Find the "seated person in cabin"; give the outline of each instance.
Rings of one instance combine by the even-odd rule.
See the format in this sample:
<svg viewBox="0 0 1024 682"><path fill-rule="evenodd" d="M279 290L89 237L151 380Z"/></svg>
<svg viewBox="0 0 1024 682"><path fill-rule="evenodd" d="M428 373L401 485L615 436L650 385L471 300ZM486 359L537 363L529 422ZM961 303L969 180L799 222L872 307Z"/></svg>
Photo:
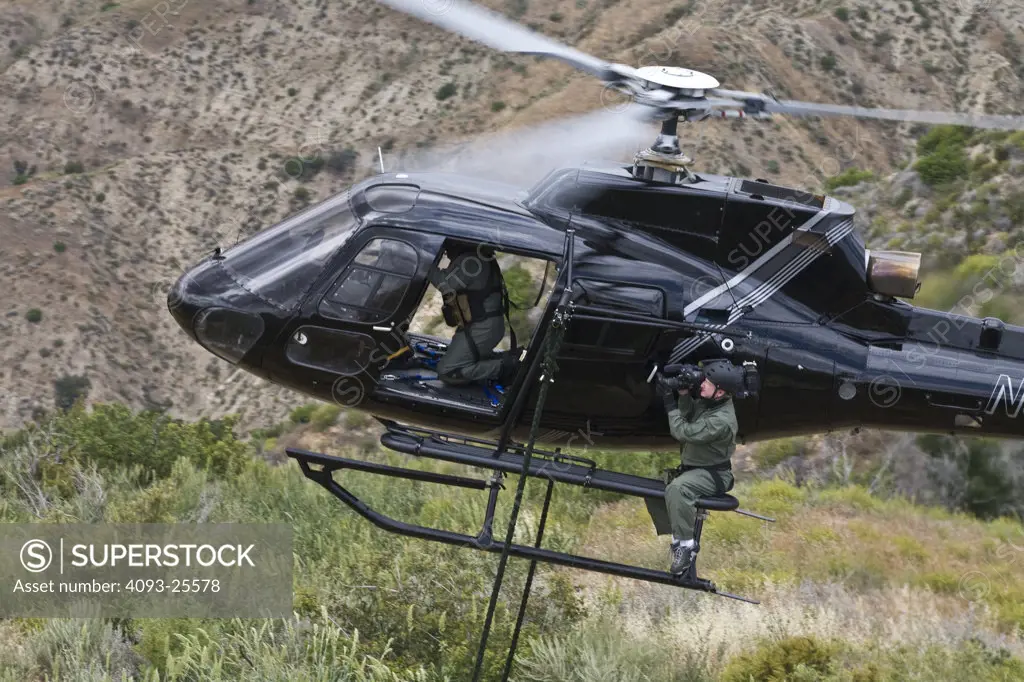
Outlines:
<svg viewBox="0 0 1024 682"><path fill-rule="evenodd" d="M514 379L518 368L518 358L510 353L495 353L494 349L504 337L507 299L502 274L493 249L486 246L477 247L451 244L445 249L449 264L434 266L428 276L429 280L443 295L443 312L447 325L456 327L456 331L443 357L437 364L438 378L450 385L464 385L476 382L496 381L503 384Z"/></svg>

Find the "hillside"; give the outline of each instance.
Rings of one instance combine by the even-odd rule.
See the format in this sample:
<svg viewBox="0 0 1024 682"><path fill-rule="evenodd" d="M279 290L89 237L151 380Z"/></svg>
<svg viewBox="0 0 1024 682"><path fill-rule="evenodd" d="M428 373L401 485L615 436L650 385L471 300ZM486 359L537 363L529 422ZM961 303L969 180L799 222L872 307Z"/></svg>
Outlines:
<svg viewBox="0 0 1024 682"><path fill-rule="evenodd" d="M54 405L54 381L74 375L90 380L90 399L164 408L181 417L241 413L247 426L280 419L301 398L240 373L184 339L165 310L165 293L181 271L217 245L226 246L374 171L378 144L392 168L412 163L424 152L483 133L515 130L563 116L602 109L602 88L560 64L501 55L370 3L301 0L287 4L258 0L105 3L80 0L13 0L0 7L0 143L7 165L0 179L0 280L6 295L0 329L1 428L16 427ZM634 0L513 0L489 4L543 32L605 58L639 66L658 63L682 64L717 75L725 87L758 90L814 101L1013 113L1024 99L1024 63L1021 48L1024 1L924 0L879 3L805 0L653 4ZM851 165L886 177L912 159L920 131L906 124L781 119L767 124L710 124L684 132L684 145L706 170L766 177L816 190ZM534 171L568 153L620 158L626 141L588 129L545 146L554 157L526 158ZM490 164L491 173L503 174L506 164ZM881 226L875 243L892 238Z"/></svg>
<svg viewBox="0 0 1024 682"><path fill-rule="evenodd" d="M0 443L0 522L287 523L294 529L294 617L290 620L150 619L12 619L0 621L0 680L151 680L469 680L496 560L493 555L387 535L345 507L278 455L285 443L373 460L479 477L480 472L383 452L363 415L327 406L305 409L271 430L274 440L239 441L227 423L170 424L156 414L135 414L122 406L99 406L88 414L79 409ZM771 679L876 682L910 679L1009 682L1024 677L1024 564L1019 560L1024 525L1007 517L984 521L961 513L872 493L857 480L796 484L755 464L768 454L763 451L744 465L735 493L746 508L777 517L772 527L739 515L715 513L706 525L699 572L729 590L762 599L760 607L672 588L542 565L539 569L513 679L524 681L602 680L738 681ZM544 546L657 568L667 564L667 539L656 537L642 501L568 487L555 491ZM486 502L485 493L345 473L340 480L376 508L397 518L473 534L478 533ZM485 679L498 679L527 563L511 560L495 623ZM590 452L599 463L650 476L673 456ZM529 484L517 542L531 543L544 486ZM500 499L496 528L505 528L516 480L510 478Z"/></svg>

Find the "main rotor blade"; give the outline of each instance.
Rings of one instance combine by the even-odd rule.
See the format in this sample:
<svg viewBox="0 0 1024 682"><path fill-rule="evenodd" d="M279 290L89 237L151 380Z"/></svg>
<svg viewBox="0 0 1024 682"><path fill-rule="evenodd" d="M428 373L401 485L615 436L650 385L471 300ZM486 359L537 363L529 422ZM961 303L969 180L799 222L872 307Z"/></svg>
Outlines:
<svg viewBox="0 0 1024 682"><path fill-rule="evenodd" d="M1024 116L1014 115L997 115L874 108L814 103L790 100L776 100L763 94L747 92L716 89L712 93L717 96L743 101L749 110L800 116L850 116L864 118L933 124L947 124L981 128L1011 130L1024 129Z"/></svg>
<svg viewBox="0 0 1024 682"><path fill-rule="evenodd" d="M377 0L395 9L417 17L423 20L505 52L532 54L556 58L604 80L615 80L615 72L609 69L611 64L532 31L491 10L459 0Z"/></svg>
<svg viewBox="0 0 1024 682"><path fill-rule="evenodd" d="M849 116L875 119L938 124L949 124L980 128L1011 130L1024 129L1024 116L995 115L946 112L903 110L808 103L797 101L775 101L767 100L765 110L770 112L794 115Z"/></svg>
<svg viewBox="0 0 1024 682"><path fill-rule="evenodd" d="M630 105L619 111L600 109L584 115L548 121L535 126L501 131L462 143L429 150L412 150L397 160L397 169L404 171L429 171L458 173L479 179L530 186L554 169L581 165L591 162L620 166L638 150L650 145L656 130L647 119L648 108L638 105Z"/></svg>

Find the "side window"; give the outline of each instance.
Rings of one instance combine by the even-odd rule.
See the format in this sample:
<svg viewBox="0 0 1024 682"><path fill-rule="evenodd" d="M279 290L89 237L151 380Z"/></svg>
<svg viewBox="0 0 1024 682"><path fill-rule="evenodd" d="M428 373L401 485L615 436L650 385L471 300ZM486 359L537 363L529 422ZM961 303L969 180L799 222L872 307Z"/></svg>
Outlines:
<svg viewBox="0 0 1024 682"><path fill-rule="evenodd" d="M664 296L662 290L653 288L628 285L589 279L577 279L574 283L574 293L573 300L578 304L626 311L636 313L662 317L664 313Z"/></svg>
<svg viewBox="0 0 1024 682"><path fill-rule="evenodd" d="M376 238L366 244L346 268L319 305L319 312L326 317L346 321L373 324L384 321L395 312L407 290L417 267L417 255L415 249L406 243L391 239Z"/></svg>
<svg viewBox="0 0 1024 682"><path fill-rule="evenodd" d="M572 355L580 358L618 356L625 359L645 356L658 331L646 326L609 321L577 320L571 323L562 344ZM577 304L606 309L610 312L619 311L661 318L664 313L664 294L659 289L595 280L579 279L574 282L574 300Z"/></svg>

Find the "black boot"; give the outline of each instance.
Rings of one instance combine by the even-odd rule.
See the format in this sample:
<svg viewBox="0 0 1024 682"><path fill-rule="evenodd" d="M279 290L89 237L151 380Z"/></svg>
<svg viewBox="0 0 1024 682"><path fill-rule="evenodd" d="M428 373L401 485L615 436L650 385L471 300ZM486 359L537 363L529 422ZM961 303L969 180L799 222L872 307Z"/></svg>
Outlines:
<svg viewBox="0 0 1024 682"><path fill-rule="evenodd" d="M520 363L517 355L510 353L503 355L497 383L503 386L507 386L513 382L518 374Z"/></svg>

